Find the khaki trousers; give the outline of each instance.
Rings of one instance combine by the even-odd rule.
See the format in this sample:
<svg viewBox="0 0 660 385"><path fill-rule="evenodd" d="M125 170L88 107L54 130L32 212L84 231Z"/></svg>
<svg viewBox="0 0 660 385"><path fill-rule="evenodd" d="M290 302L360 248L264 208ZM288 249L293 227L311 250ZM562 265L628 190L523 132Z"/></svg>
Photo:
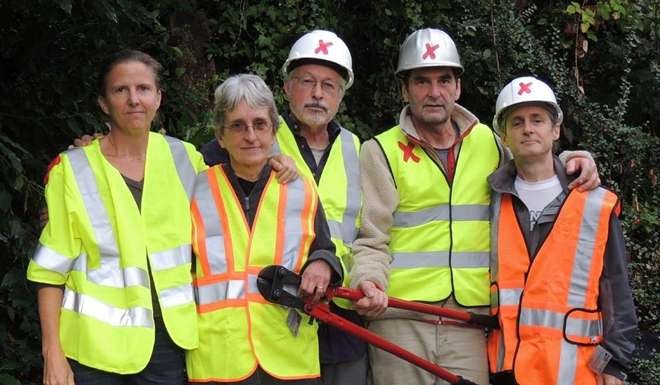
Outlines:
<svg viewBox="0 0 660 385"><path fill-rule="evenodd" d="M403 310L388 309L383 319L369 321L369 330L390 341L442 367L455 374L470 380L480 385L488 385L488 368L486 348L486 338L484 330L468 327L434 324L428 321L438 320L436 316L423 316ZM443 385L448 383L400 358L373 346L369 346L369 356L371 368L372 385ZM437 305L460 309L451 298ZM488 308L477 308L469 311L487 314Z"/></svg>

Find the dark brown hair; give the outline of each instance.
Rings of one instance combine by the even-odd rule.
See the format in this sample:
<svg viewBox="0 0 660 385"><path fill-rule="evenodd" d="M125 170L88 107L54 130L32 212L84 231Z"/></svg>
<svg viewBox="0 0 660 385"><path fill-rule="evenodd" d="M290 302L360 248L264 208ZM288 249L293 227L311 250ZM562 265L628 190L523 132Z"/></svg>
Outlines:
<svg viewBox="0 0 660 385"><path fill-rule="evenodd" d="M161 64L150 55L141 51L135 50L121 50L113 54L106 59L101 66L99 73L97 87L100 96L105 96L106 88L106 82L108 74L118 65L127 62L136 61L142 63L152 70L154 75L155 81L157 88L161 89L160 80L160 74L163 68Z"/></svg>

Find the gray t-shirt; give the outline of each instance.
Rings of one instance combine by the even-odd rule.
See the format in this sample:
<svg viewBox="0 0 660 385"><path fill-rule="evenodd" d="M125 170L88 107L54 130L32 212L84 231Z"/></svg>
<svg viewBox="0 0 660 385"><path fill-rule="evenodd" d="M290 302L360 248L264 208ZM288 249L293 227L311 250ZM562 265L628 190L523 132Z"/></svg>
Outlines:
<svg viewBox="0 0 660 385"><path fill-rule="evenodd" d="M545 207L557 197L563 190L557 175L554 175L550 178L535 182L528 182L517 176L514 183L514 187L519 197L528 209L530 217L530 229L532 231Z"/></svg>

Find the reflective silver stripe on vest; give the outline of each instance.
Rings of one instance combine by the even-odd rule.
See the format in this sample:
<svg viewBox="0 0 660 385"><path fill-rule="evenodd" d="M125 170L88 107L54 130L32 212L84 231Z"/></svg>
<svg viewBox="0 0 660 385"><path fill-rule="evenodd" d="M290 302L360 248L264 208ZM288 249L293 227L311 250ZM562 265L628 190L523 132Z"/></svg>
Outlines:
<svg viewBox="0 0 660 385"><path fill-rule="evenodd" d="M342 229L342 225L340 222L332 220L327 220L327 222L330 232L332 238L338 239L344 241L344 243L348 243L343 240Z"/></svg>
<svg viewBox="0 0 660 385"><path fill-rule="evenodd" d="M77 258L71 258L67 257L40 243L39 244L33 256L32 260L37 264L45 269L59 273L64 275L71 270Z"/></svg>
<svg viewBox="0 0 660 385"><path fill-rule="evenodd" d="M75 292L67 287L64 293L62 308L87 316L94 318L102 322L118 327L153 327L152 310L143 307L123 308L115 307L90 296Z"/></svg>
<svg viewBox="0 0 660 385"><path fill-rule="evenodd" d="M199 305L205 305L214 303L225 300L238 299L244 299L246 294L245 280L228 280L224 281L206 284L195 287L195 297ZM247 281L247 294L258 294L257 279L259 275L248 274Z"/></svg>
<svg viewBox="0 0 660 385"><path fill-rule="evenodd" d="M162 290L158 295L160 304L162 308L168 308L181 305L194 303L194 298L193 289L191 284L185 284L183 285Z"/></svg>
<svg viewBox="0 0 660 385"><path fill-rule="evenodd" d="M434 251L432 252L396 252L392 254L391 268L421 268L432 267L449 268L449 251ZM474 268L483 267L487 268L489 265L489 252L452 252L452 268Z"/></svg>
<svg viewBox="0 0 660 385"><path fill-rule="evenodd" d="M339 136L341 140L344 168L346 175L346 202L341 229L341 238L346 245L351 245L357 236L356 219L360 209L361 201L360 172L358 154L356 150L352 134L347 130L341 127Z"/></svg>
<svg viewBox="0 0 660 385"><path fill-rule="evenodd" d="M184 144L181 140L168 136L164 136L169 145L180 181L186 193L189 201L191 198L195 180L196 172L189 157Z"/></svg>
<svg viewBox="0 0 660 385"><path fill-rule="evenodd" d="M520 325L552 328L560 331L564 331L564 324L565 314L558 312L540 309L531 309L522 307L520 315ZM586 337L588 338L600 336L602 333L602 322L599 320L586 320L568 317L566 324L566 334L569 336Z"/></svg>
<svg viewBox="0 0 660 385"><path fill-rule="evenodd" d="M598 188L587 193L576 248L567 302L572 306L580 308L585 306L587 289L593 256L596 236L599 230L600 212L602 208L602 203L606 190ZM577 360L577 346L562 339L559 365L558 384L571 384L575 383ZM566 333L570 334L595 337L594 332L598 331L602 334L602 326L599 321L591 321L592 324L584 325L586 321L574 320L569 320ZM594 326L593 322L599 322L598 327Z"/></svg>
<svg viewBox="0 0 660 385"><path fill-rule="evenodd" d="M195 295L198 305L205 305L229 299L242 299L245 295L245 284L244 280L230 280L226 281L222 281L209 284L200 285L195 287Z"/></svg>
<svg viewBox="0 0 660 385"><path fill-rule="evenodd" d="M520 299L523 291L522 288L516 288L512 289L499 289L499 306L505 305L516 306L520 303Z"/></svg>
<svg viewBox="0 0 660 385"><path fill-rule="evenodd" d="M114 233L110 219L105 206L102 200L98 189L98 185L87 155L82 148L78 148L69 151L67 154L86 210L88 214L99 249L102 266L106 260L119 259L119 251L114 237Z"/></svg>
<svg viewBox="0 0 660 385"><path fill-rule="evenodd" d="M119 288L135 286L142 286L146 288L150 288L150 280L148 272L138 267L131 267L121 268L119 259L109 258L101 259L99 267L90 271L88 264L88 256L83 252L77 259L73 266L73 270L85 273L87 280L98 285Z"/></svg>
<svg viewBox="0 0 660 385"><path fill-rule="evenodd" d="M301 221L301 213L305 204L305 184L300 178L286 184L286 205L284 223L284 229L278 229L284 232L284 241L282 257L282 265L290 270L294 270L297 261L298 255L301 245L301 236L304 230Z"/></svg>
<svg viewBox="0 0 660 385"><path fill-rule="evenodd" d="M434 221L466 221L487 221L489 218L489 205L451 205L443 204L417 211L409 212L396 211L394 214L393 225L397 227L410 227L422 225Z"/></svg>
<svg viewBox="0 0 660 385"><path fill-rule="evenodd" d="M185 245L179 246L171 249L148 254L151 267L153 271L160 271L173 268L190 263L191 261L191 247L190 243Z"/></svg>
<svg viewBox="0 0 660 385"><path fill-rule="evenodd" d="M580 308L585 307L586 295L593 256L596 236L598 229L603 198L606 190L599 188L588 193L585 204L576 249L576 254L574 260L568 297L568 302L571 306Z"/></svg>
<svg viewBox="0 0 660 385"><path fill-rule="evenodd" d="M559 362L559 370L556 385L570 385L575 384L576 369L578 353L577 350L577 345L568 342L562 339L561 344Z"/></svg>
<svg viewBox="0 0 660 385"><path fill-rule="evenodd" d="M224 238L221 220L211 192L208 177L208 173L215 172L213 169L200 174L196 181L194 198L201 215L204 223L206 252L211 275L221 274L227 272L227 261L225 253L225 247Z"/></svg>

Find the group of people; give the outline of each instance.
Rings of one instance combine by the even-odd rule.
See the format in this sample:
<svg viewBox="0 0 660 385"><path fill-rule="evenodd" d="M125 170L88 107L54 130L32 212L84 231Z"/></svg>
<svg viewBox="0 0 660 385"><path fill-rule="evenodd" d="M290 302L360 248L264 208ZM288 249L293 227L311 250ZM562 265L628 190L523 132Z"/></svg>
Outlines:
<svg viewBox="0 0 660 385"><path fill-rule="evenodd" d="M50 164L45 192L49 217L26 275L37 284L45 385L226 383L231 384L318 384L373 385L443 383L431 374L331 326L311 322L305 314L267 302L257 290L257 276L265 265L281 265L301 275L299 295L312 303L322 301L328 286L347 285L359 288L365 296L354 303L333 300L332 311L477 384L623 384L634 346L636 319L627 275L617 196L599 185L595 164L587 152L552 153L564 117L552 89L534 77L514 78L499 94L492 131L458 102L464 68L451 36L436 28L413 31L401 46L396 74L405 103L398 124L364 143L334 120L344 95L354 80L351 55L345 43L333 32L316 30L303 35L292 47L282 69L288 108L280 114L270 89L257 75L232 75L216 89L213 112L214 140L201 147L201 154L189 143L149 131L161 102L160 63L140 51L121 51L109 58L100 71L98 103L111 128L107 136L61 154ZM501 327L490 331L454 320L387 308L388 296L496 316Z"/></svg>

